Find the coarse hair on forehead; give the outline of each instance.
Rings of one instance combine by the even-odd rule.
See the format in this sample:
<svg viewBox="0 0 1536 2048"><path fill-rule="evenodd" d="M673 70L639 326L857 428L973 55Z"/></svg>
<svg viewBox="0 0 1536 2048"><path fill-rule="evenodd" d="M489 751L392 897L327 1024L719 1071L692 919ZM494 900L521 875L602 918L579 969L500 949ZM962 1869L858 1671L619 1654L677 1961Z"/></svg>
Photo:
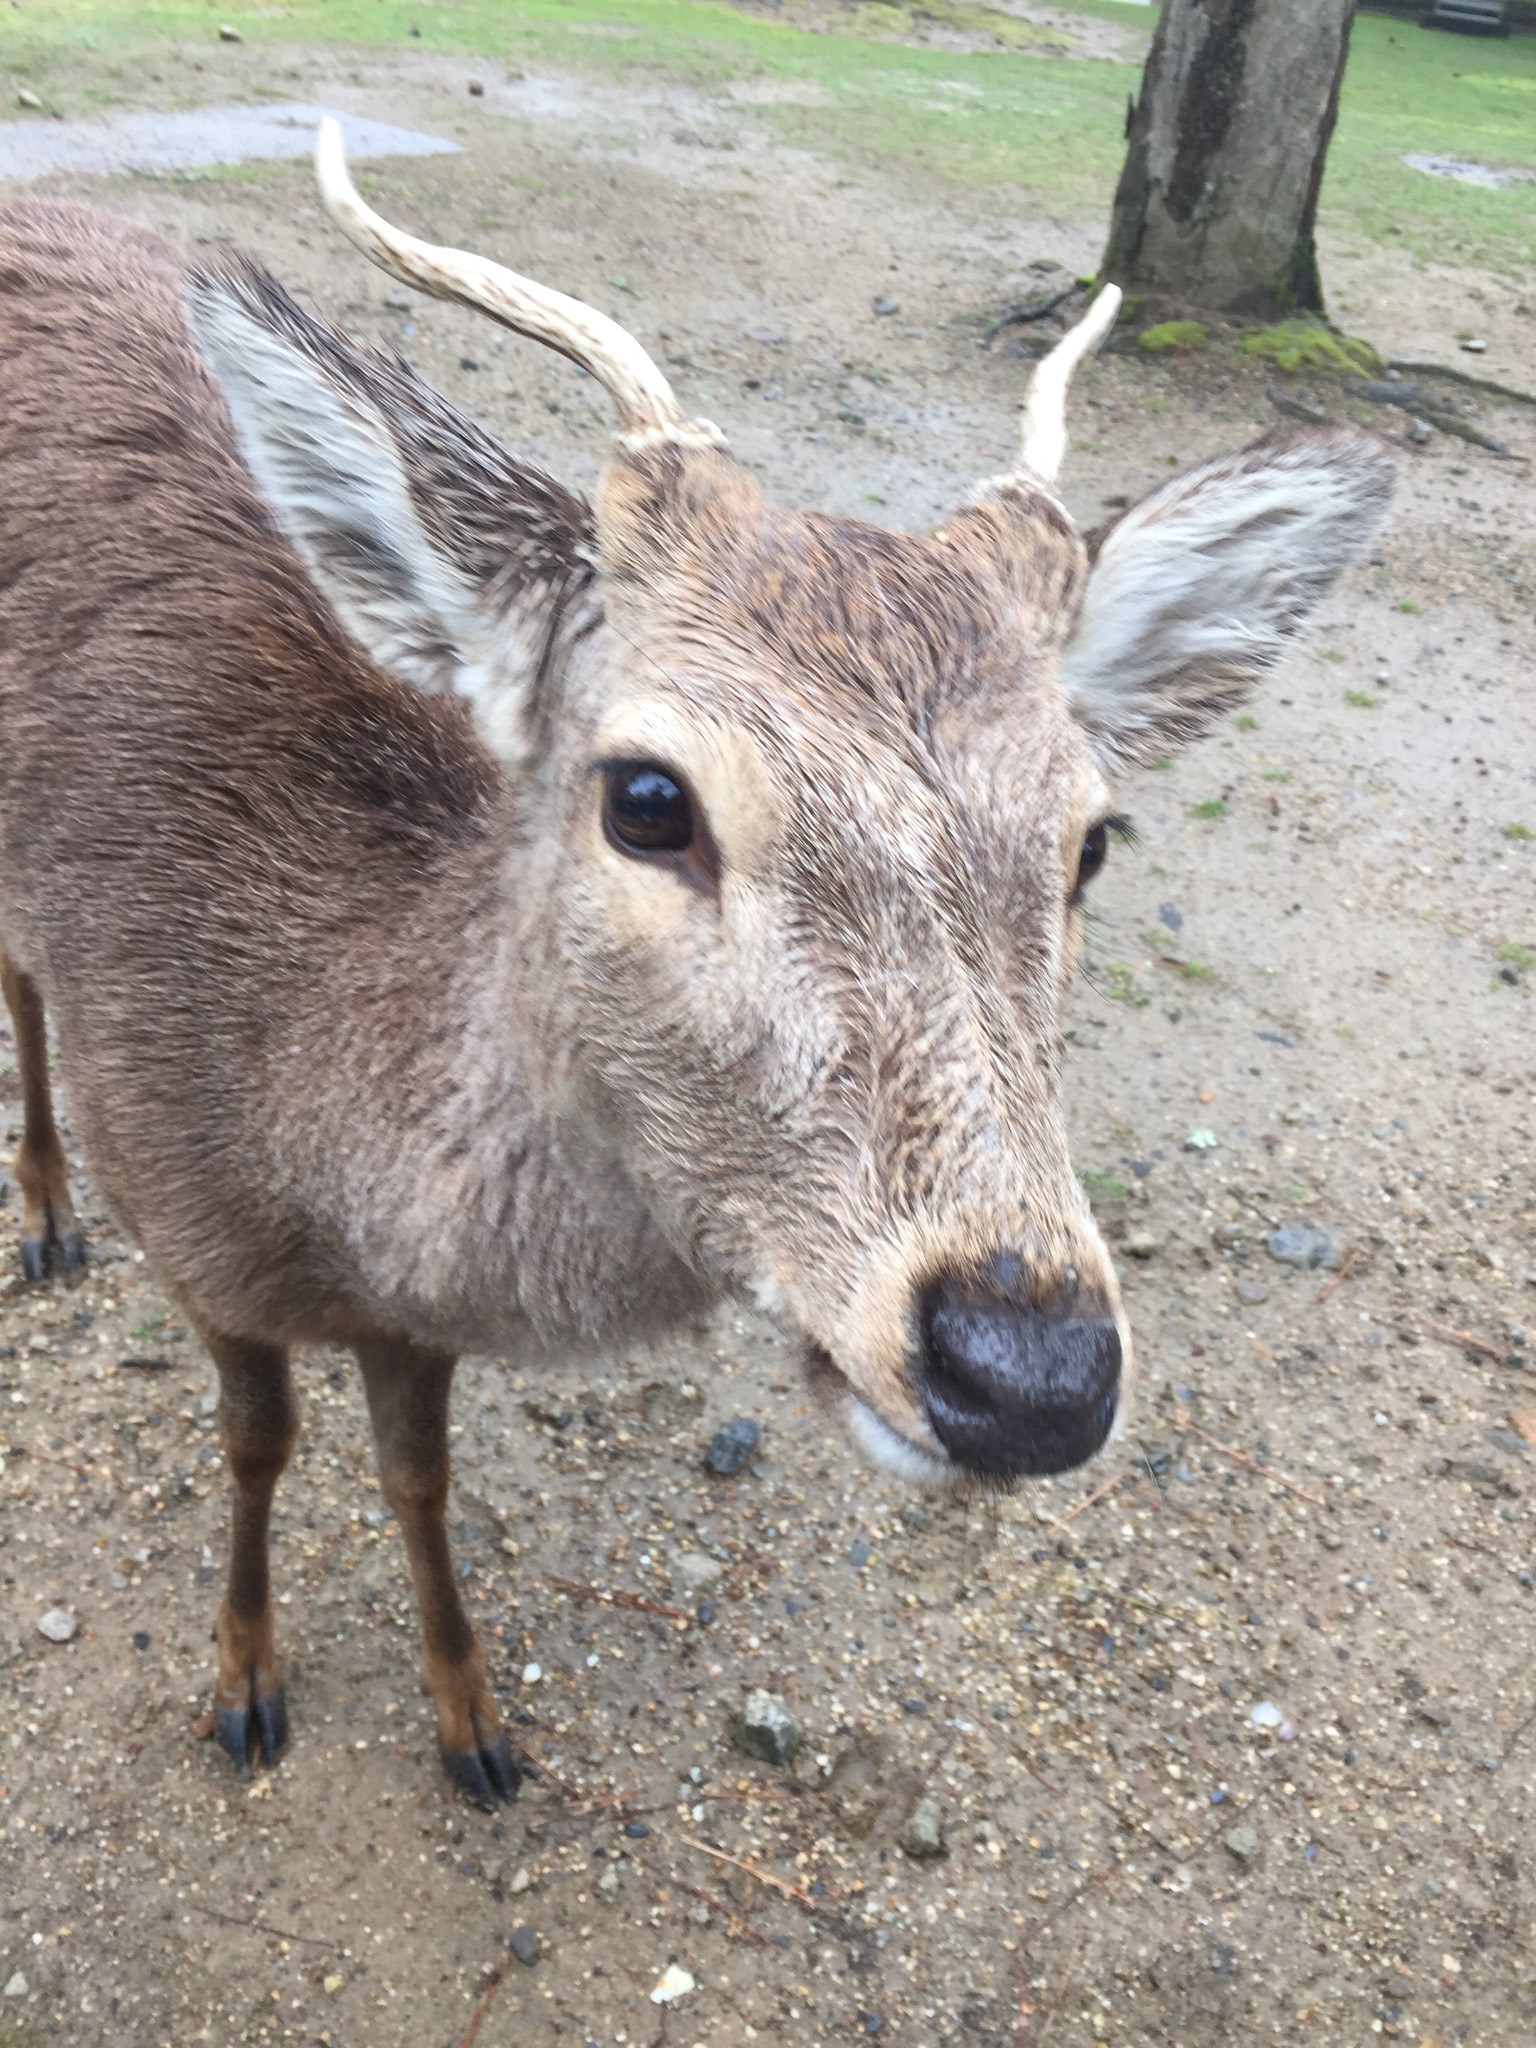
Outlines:
<svg viewBox="0 0 1536 2048"><path fill-rule="evenodd" d="M743 671L757 665L816 697L863 699L925 736L942 707L1010 682L1017 686L1055 652L1076 614L1086 554L1066 515L1045 494L1009 493L966 507L934 535L910 535L851 518L781 509L768 503L751 477L727 455L658 449L613 465L600 498L605 565L617 584L640 588L678 644L705 659L724 642Z"/></svg>

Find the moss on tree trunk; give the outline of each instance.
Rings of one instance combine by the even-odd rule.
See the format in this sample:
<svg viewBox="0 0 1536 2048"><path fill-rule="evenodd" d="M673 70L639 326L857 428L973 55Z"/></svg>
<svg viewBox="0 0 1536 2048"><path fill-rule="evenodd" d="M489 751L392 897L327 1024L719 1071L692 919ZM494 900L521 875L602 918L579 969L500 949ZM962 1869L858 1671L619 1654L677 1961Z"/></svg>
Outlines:
<svg viewBox="0 0 1536 2048"><path fill-rule="evenodd" d="M1126 159L1117 191L1103 274L1134 295L1263 319L1323 308L1314 237L1317 202L1347 51L1355 0L1164 0L1138 99L1128 109Z"/></svg>

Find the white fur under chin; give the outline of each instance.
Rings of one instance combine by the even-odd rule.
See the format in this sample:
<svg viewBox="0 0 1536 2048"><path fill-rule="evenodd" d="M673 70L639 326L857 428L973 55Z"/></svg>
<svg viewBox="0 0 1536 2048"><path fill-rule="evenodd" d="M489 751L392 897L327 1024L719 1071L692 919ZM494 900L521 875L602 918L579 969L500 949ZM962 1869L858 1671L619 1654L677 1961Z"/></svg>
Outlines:
<svg viewBox="0 0 1536 2048"><path fill-rule="evenodd" d="M844 1403L844 1419L851 1435L872 1462L915 1484L937 1486L952 1480L953 1469L948 1460L915 1445L892 1428L859 1396L849 1393Z"/></svg>

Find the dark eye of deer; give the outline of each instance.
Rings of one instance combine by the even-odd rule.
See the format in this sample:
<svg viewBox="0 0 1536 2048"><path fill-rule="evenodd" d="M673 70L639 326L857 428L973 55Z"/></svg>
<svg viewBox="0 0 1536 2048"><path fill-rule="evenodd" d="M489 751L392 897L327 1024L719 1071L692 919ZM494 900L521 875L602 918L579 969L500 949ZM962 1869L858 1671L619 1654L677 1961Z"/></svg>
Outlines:
<svg viewBox="0 0 1536 2048"><path fill-rule="evenodd" d="M1076 886L1079 891L1089 883L1103 866L1107 854L1108 824L1100 823L1088 834L1083 844Z"/></svg>
<svg viewBox="0 0 1536 2048"><path fill-rule="evenodd" d="M688 796L664 769L652 763L626 762L614 764L607 769L604 820L607 835L620 850L640 856L683 852L692 845L696 830Z"/></svg>

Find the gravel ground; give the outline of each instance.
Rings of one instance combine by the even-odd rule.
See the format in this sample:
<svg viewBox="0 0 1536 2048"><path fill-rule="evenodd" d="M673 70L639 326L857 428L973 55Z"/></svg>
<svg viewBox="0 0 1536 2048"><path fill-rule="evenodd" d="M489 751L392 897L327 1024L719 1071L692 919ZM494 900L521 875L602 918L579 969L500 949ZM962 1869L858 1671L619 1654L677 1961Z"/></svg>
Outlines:
<svg viewBox="0 0 1536 2048"><path fill-rule="evenodd" d="M461 1373L451 1528L515 1734L537 1774L499 1818L454 1803L436 1764L401 1545L378 1497L358 1383L341 1357L305 1360L306 1436L280 1493L273 1551L296 1740L281 1769L240 1785L205 1732L226 1508L208 1363L83 1184L95 1263L76 1291L0 1286L0 2044L338 2044L912 2044L1402 2042L1516 2048L1536 2038L1530 1842L1536 1837L1536 1051L1536 841L1536 733L1531 496L1526 470L1440 436L1406 457L1394 524L1245 722L1123 793L1141 842L1112 856L1070 1025L1074 1149L1122 1255L1142 1382L1124 1437L1090 1471L1001 1500L917 1496L866 1470L814 1412L782 1339L731 1311L656 1351L541 1370L476 1359ZM619 307L778 491L915 525L937 516L1008 447L1025 365L976 339L1036 258L1091 263L1098 231L1005 216L953 188L881 187L777 144L744 103L495 77L480 67L230 52L218 89L317 98L460 139L467 154L379 173L393 211ZM590 476L602 442L597 406L567 368L445 307L406 306L324 229L299 171L272 166L222 181L50 180L196 242L233 236L334 320L406 349L443 388L571 477ZM1082 519L1273 420L1262 377L1218 358L1152 363L1110 358L1086 377L1068 491ZM805 1738L787 1765L745 1754L736 1719L753 1690L780 1698ZM745 1417L762 1437L734 1477L704 1468L713 1432ZM1273 1231L1318 1230L1330 1262L1301 1270L1271 1255ZM1421 281L1416 334L1469 283L1448 270ZM0 1138L20 1112L0 1037ZM1530 453L1530 414L1482 422ZM1369 300L1372 275L1340 260L1343 290Z"/></svg>

